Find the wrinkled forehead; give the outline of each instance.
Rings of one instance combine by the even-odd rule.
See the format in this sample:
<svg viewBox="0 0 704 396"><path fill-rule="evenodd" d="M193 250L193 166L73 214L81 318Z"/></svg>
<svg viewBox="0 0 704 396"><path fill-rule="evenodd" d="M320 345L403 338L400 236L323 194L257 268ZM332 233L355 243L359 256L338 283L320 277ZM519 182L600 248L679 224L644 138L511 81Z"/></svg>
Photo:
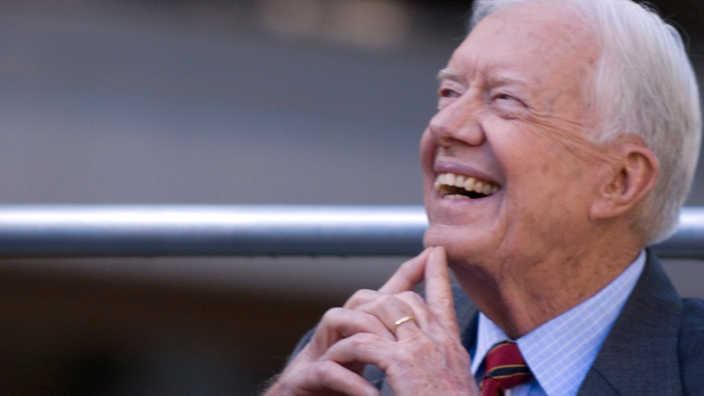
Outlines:
<svg viewBox="0 0 704 396"><path fill-rule="evenodd" d="M582 89L586 79L590 81L600 56L600 47L594 31L585 20L568 8L539 2L512 6L491 14L480 22L454 53L449 66L453 68L462 68L465 73L474 73L498 71L520 75L537 86L548 88L554 85L579 85Z"/></svg>

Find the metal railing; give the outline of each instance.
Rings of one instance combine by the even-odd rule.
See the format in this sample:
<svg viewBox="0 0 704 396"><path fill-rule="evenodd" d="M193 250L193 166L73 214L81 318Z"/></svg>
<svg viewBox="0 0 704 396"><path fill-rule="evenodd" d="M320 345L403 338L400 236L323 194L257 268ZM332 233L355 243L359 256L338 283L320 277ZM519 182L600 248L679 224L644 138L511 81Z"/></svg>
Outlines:
<svg viewBox="0 0 704 396"><path fill-rule="evenodd" d="M410 256L422 251L422 236L428 224L423 206L302 206L280 205L0 205L0 257L59 257L174 256ZM670 239L653 247L662 258L704 258L704 207L689 207L682 210L677 233Z"/></svg>

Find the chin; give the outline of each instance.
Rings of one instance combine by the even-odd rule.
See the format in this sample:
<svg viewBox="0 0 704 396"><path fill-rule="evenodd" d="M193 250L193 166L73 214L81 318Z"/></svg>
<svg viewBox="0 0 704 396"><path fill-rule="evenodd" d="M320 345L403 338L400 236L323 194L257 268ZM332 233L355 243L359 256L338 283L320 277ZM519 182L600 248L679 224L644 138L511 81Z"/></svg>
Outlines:
<svg viewBox="0 0 704 396"><path fill-rule="evenodd" d="M424 247L436 247L441 246L445 248L448 260L448 265L451 267L461 262L471 261L473 256L477 253L474 248L477 246L476 241L466 237L454 227L438 226L430 225L424 236L423 241Z"/></svg>
<svg viewBox="0 0 704 396"><path fill-rule="evenodd" d="M506 246L502 246L500 237L502 233L494 227L489 227L485 224L459 225L452 226L443 224L438 225L431 222L424 236L423 241L425 247L443 246L446 250L449 267L454 269L460 266L467 268L476 267L493 266L497 259L497 255L501 253Z"/></svg>

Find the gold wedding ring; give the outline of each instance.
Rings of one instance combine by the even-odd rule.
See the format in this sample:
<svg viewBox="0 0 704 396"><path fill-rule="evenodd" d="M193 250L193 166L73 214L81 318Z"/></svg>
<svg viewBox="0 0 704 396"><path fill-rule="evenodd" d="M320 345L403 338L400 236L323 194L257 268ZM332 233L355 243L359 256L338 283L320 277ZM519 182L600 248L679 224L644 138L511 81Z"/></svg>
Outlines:
<svg viewBox="0 0 704 396"><path fill-rule="evenodd" d="M400 325L409 321L416 321L416 318L413 316L405 316L401 318L394 323L394 332L395 334L396 330Z"/></svg>

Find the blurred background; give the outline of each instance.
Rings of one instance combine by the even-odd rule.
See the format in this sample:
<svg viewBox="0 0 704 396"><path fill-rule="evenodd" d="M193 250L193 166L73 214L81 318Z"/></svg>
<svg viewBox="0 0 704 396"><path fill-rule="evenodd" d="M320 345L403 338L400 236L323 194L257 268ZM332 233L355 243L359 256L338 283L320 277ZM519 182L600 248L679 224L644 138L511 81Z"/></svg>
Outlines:
<svg viewBox="0 0 704 396"><path fill-rule="evenodd" d="M432 0L2 0L0 10L0 203L422 204L417 142L436 106L436 75L464 36L470 1ZM265 380L280 370L298 338L330 307L341 304L356 288L378 288L404 258L222 258L0 259L0 392L11 395L255 395ZM704 6L697 0L658 0L653 5L686 32L692 59L700 77L704 72ZM704 297L704 262L671 260L665 264L682 295ZM688 205L704 205L704 175L701 168Z"/></svg>

